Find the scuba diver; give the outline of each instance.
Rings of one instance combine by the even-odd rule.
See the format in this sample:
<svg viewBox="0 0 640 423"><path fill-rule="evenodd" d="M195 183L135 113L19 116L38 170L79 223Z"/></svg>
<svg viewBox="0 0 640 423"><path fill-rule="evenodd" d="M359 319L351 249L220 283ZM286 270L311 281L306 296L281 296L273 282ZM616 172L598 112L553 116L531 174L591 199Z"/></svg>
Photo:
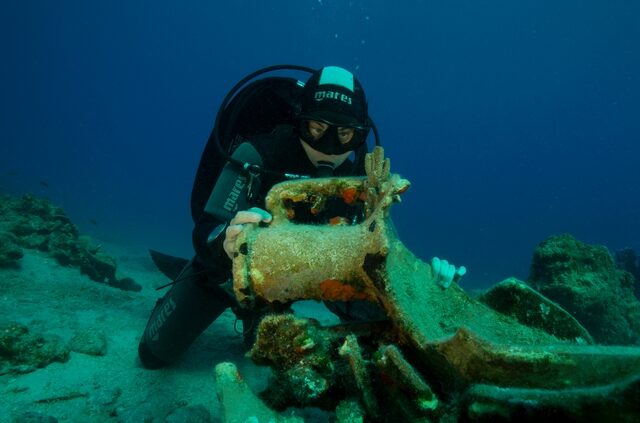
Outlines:
<svg viewBox="0 0 640 423"><path fill-rule="evenodd" d="M156 304L139 344L139 357L143 366L149 369L161 368L176 362L198 336L227 309L231 307L242 322L245 347L253 344L256 326L267 310L240 310L230 287L232 260L238 249L235 240L247 225L268 225L272 216L263 209L265 196L274 184L293 178L364 175L364 157L367 152L367 136L372 130L379 145L376 128L368 114L368 106L363 87L352 73L340 67L329 66L316 70L297 66L283 65L270 67L253 73L239 82L222 102L212 133L202 155L191 195L191 211L195 223L192 236L195 255L189 262L152 251L152 257L160 269L174 281L170 290ZM326 306L343 320L385 318L383 312L371 303L355 304L334 302ZM464 274L464 267L457 269L446 261L433 258L434 271L444 288ZM305 84L288 77L268 77L246 84L259 75L281 69L312 73Z"/></svg>

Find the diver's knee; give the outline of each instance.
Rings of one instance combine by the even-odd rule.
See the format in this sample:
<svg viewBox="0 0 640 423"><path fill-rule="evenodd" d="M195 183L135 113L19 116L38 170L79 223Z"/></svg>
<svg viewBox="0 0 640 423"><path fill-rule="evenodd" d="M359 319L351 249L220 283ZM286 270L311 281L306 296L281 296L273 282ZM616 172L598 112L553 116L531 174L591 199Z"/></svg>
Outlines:
<svg viewBox="0 0 640 423"><path fill-rule="evenodd" d="M173 364L159 358L154 354L149 346L143 338L140 342L138 348L138 356L140 361L142 365L145 369L154 370L163 368Z"/></svg>

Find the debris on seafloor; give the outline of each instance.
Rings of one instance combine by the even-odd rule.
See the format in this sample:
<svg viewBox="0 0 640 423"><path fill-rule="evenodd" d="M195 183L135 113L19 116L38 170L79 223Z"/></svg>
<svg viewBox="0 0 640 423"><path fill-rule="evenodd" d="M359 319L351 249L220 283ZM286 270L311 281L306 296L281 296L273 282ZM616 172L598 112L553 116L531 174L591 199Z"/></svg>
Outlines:
<svg viewBox="0 0 640 423"><path fill-rule="evenodd" d="M535 421L551 416L561 420L584 421L613 416L620 421L631 421L640 415L640 347L590 345L591 335L559 306L529 288L511 284L478 302L455 285L445 289L434 281L431 267L414 256L397 238L388 212L389 207L410 184L392 173L380 147L367 157L367 178L322 179L281 183L271 190L265 202L274 219L271 225L242 232L240 253L234 260L234 290L241 305L251 307L307 299L339 301L367 300L384 309L389 321L346 324L323 328L317 322L288 315L267 316L260 324L251 356L256 362L270 365L274 372L273 383L261 396L270 408L280 412L291 406L336 410L336 421L350 421L351 416L369 421ZM344 200L344 214L324 217L315 225L312 217L322 215L324 206L336 198ZM519 295L519 305L532 311L507 309L504 295ZM358 404L353 413L343 413L346 404ZM256 413L249 408L238 418L250 418ZM220 383L220 396L224 399L228 384Z"/></svg>

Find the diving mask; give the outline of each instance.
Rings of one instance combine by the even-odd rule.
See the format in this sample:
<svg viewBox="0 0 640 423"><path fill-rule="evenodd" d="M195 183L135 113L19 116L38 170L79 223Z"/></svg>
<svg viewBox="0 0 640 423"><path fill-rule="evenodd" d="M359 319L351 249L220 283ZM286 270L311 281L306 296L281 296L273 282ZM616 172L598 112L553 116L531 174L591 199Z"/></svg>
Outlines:
<svg viewBox="0 0 640 423"><path fill-rule="evenodd" d="M350 126L337 125L327 121L312 119L301 119L299 128L300 136L310 147L325 154L332 155L339 155L356 149L365 142L369 128Z"/></svg>

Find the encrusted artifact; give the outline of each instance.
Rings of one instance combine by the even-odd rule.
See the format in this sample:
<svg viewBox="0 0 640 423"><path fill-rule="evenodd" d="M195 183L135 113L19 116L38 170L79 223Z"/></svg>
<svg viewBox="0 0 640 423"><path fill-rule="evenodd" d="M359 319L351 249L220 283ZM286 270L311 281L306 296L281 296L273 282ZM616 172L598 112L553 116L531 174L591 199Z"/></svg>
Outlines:
<svg viewBox="0 0 640 423"><path fill-rule="evenodd" d="M328 384L315 392L318 405L327 407L327 396L338 391L347 399L355 391L369 419L413 421L435 421L447 419L537 418L552 410L559 416L580 420L590 416L589 399L598 396L601 411L616 404L622 418L639 414L640 348L586 345L592 340L581 326L563 328L562 337L542 323L529 327L521 314L504 314L471 297L456 285L446 289L434 281L431 266L418 259L398 240L389 215L389 208L409 186L409 182L392 173L380 147L366 157L366 178L332 178L285 182L272 188L265 203L274 218L268 227L254 227L244 231L239 239L241 245L233 266L235 294L244 307L306 299L341 301L367 300L383 308L391 323L371 323L367 331L358 326L350 336L349 327L325 328L295 322L296 327L316 328L290 339L269 340L278 324L292 325L290 318L278 320L264 319L263 324L272 325L271 330L259 330L252 356L267 357L283 380L304 373L300 363L315 363L312 371ZM551 303L542 296L530 295L524 303L545 315ZM564 325L573 325L575 320L558 315ZM569 393L573 403L558 400ZM345 374L352 378L351 384L344 382ZM604 389L611 399L601 398ZM299 356L291 361L291 351ZM507 388L511 395L500 395Z"/></svg>

